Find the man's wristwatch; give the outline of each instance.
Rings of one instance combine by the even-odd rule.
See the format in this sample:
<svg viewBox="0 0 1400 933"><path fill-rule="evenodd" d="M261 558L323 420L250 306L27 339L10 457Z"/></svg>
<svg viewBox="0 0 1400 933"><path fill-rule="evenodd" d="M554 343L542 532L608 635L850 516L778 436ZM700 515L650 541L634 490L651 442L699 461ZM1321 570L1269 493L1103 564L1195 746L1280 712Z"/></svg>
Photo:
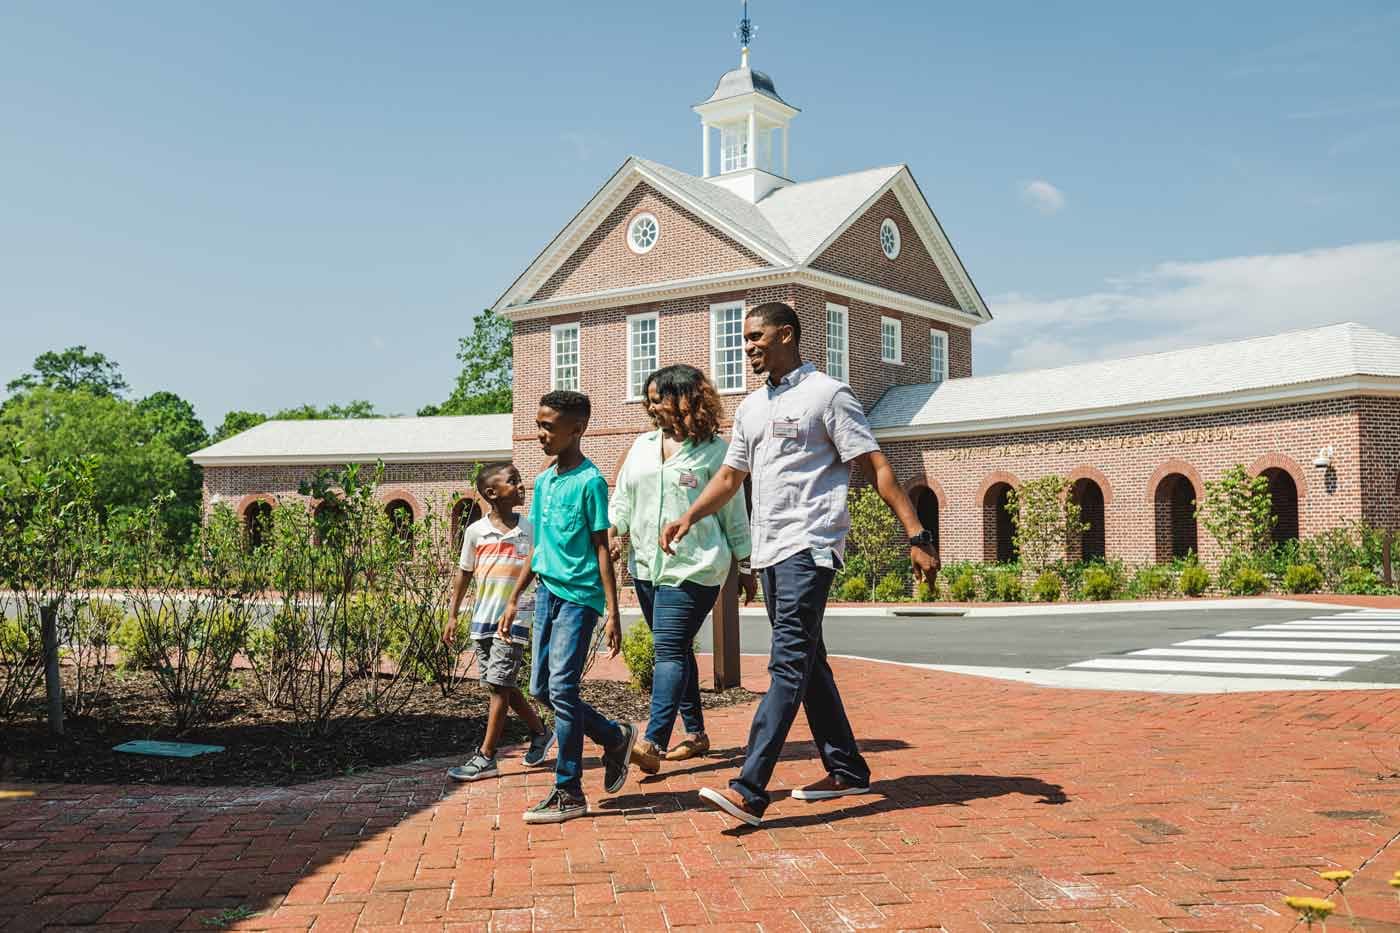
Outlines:
<svg viewBox="0 0 1400 933"><path fill-rule="evenodd" d="M909 537L909 547L929 546L931 547L934 543L933 533L927 529L923 529L916 535Z"/></svg>

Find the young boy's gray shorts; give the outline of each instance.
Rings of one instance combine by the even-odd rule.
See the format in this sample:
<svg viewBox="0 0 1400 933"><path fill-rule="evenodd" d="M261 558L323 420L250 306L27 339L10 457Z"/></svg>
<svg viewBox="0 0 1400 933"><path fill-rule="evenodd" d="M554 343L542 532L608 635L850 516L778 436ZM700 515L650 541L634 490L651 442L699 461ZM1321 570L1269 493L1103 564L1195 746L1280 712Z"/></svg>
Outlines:
<svg viewBox="0 0 1400 933"><path fill-rule="evenodd" d="M518 687L517 678L524 654L524 645L516 644L509 640L494 636L476 639L481 683L501 687Z"/></svg>

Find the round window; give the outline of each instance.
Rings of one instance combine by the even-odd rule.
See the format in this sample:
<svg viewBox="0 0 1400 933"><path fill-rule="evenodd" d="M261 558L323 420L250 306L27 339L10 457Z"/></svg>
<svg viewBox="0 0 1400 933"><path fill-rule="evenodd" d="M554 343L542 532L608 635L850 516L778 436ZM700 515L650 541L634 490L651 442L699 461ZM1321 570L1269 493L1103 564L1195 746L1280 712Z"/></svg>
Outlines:
<svg viewBox="0 0 1400 933"><path fill-rule="evenodd" d="M659 237L659 225L655 216L649 213L642 213L633 218L628 227L627 239L629 247L634 253L644 254L650 251L655 245Z"/></svg>
<svg viewBox="0 0 1400 933"><path fill-rule="evenodd" d="M881 224L879 235L881 248L886 256L893 261L899 254L901 241L899 229L896 223L890 218L885 218Z"/></svg>

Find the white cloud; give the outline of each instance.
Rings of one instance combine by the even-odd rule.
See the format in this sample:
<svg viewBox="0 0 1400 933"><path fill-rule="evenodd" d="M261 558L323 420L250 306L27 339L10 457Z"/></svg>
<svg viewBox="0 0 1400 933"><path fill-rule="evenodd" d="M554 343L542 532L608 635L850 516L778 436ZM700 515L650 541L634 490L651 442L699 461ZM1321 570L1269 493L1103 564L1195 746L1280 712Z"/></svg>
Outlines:
<svg viewBox="0 0 1400 933"><path fill-rule="evenodd" d="M1036 179L1024 184L1022 188L1022 197L1039 211L1046 214L1053 214L1063 209L1066 203L1066 199L1062 191L1049 182L1042 179Z"/></svg>
<svg viewBox="0 0 1400 933"><path fill-rule="evenodd" d="M1019 293L1005 294L989 302L996 320L976 333L978 374L1020 370L1160 351L1352 320L1391 333L1400 333L1400 241L1383 241L1292 253L1236 257L1198 262L1163 262L1143 274L1107 283L1103 290L1066 298L1046 299Z"/></svg>

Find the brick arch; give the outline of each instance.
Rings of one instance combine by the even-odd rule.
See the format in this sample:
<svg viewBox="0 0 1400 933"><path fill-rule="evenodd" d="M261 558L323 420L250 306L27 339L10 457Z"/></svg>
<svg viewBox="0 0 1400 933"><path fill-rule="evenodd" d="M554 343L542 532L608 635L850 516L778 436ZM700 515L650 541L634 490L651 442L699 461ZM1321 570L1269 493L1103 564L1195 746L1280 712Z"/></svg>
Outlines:
<svg viewBox="0 0 1400 933"><path fill-rule="evenodd" d="M402 487L380 487L376 492L376 498L382 505L386 505L395 500L404 500L409 504L412 511L414 521L420 521L424 518L425 510L421 502L417 496L406 488Z"/></svg>
<svg viewBox="0 0 1400 933"><path fill-rule="evenodd" d="M903 488L907 496L919 488L926 488L932 492L937 500L940 511L947 507L947 497L939 481L920 472L911 477L903 483Z"/></svg>
<svg viewBox="0 0 1400 933"><path fill-rule="evenodd" d="M1186 477L1191 483L1198 501L1204 497L1204 485L1199 473L1190 463L1180 459L1172 458L1158 466L1147 482L1145 499L1149 503L1155 503L1158 488L1163 480L1169 475L1178 473Z"/></svg>
<svg viewBox="0 0 1400 933"><path fill-rule="evenodd" d="M977 491L973 505L979 508L984 505L986 496L995 485L1005 483L1015 489L1019 489L1020 481L1015 475L1005 471L993 471L985 476Z"/></svg>
<svg viewBox="0 0 1400 933"><path fill-rule="evenodd" d="M1071 487L1078 481L1082 479L1089 479L1096 483L1102 492L1105 506L1111 504L1113 497L1113 486L1104 473L1096 467L1085 465L1078 466L1066 477L1067 487Z"/></svg>
<svg viewBox="0 0 1400 933"><path fill-rule="evenodd" d="M235 513L241 521L250 506L257 502L265 502L274 509L280 505L278 499L269 493L253 493L242 496L235 509Z"/></svg>
<svg viewBox="0 0 1400 933"><path fill-rule="evenodd" d="M1011 473L1004 471L993 471L984 477L973 505L975 513L981 517L982 560L1012 560L1016 558L1014 543L1014 526L1010 517L1000 506L1000 502L987 503L992 490L1004 484L1014 490L1019 488L1019 480Z"/></svg>
<svg viewBox="0 0 1400 933"><path fill-rule="evenodd" d="M1302 500L1307 493L1306 474L1297 462L1284 455L1276 453L1269 453L1258 457L1248 468L1249 476L1258 476L1270 469L1278 469L1288 474L1292 479L1296 488L1298 500Z"/></svg>
<svg viewBox="0 0 1400 933"><path fill-rule="evenodd" d="M947 498L939 482L925 474L921 473L912 477L903 484L904 491L915 507L916 513L921 523L932 533L934 548L941 548L942 543L941 526L945 521ZM918 494L919 490L927 490L934 498L934 512L931 528L927 515L919 509Z"/></svg>

